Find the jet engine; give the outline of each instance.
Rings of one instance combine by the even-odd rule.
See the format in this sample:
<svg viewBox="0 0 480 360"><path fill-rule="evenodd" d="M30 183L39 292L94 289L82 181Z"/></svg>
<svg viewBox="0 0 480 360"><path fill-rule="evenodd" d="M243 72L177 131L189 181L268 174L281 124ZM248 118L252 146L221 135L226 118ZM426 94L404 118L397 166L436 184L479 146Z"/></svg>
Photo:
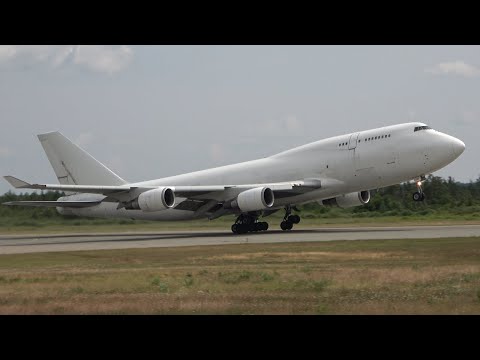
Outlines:
<svg viewBox="0 0 480 360"><path fill-rule="evenodd" d="M130 210L141 210L145 212L149 212L160 211L168 209L173 207L175 203L175 196L174 192L171 188L165 187L161 187L156 189L151 190L141 193L138 198L132 201L125 206L125 209Z"/></svg>
<svg viewBox="0 0 480 360"><path fill-rule="evenodd" d="M370 199L370 191L360 191L362 192L357 192L345 194L334 198L326 199L318 201L321 205L328 206L336 206L342 208L354 207L355 206L364 205L368 203Z"/></svg>
<svg viewBox="0 0 480 360"><path fill-rule="evenodd" d="M274 200L274 196L273 192L270 188L266 187L260 187L241 192L236 199L225 205L226 208L240 209L242 212L257 211L272 207Z"/></svg>

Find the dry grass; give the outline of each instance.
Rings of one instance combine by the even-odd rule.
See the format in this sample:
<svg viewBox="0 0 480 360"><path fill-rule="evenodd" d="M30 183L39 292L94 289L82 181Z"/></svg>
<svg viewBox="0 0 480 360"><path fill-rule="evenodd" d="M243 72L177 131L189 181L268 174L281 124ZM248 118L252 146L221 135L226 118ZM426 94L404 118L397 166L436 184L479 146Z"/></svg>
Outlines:
<svg viewBox="0 0 480 360"><path fill-rule="evenodd" d="M480 237L450 239L342 241L332 242L280 244L252 244L171 248L137 249L40 254L0 255L0 314L480 314Z"/></svg>

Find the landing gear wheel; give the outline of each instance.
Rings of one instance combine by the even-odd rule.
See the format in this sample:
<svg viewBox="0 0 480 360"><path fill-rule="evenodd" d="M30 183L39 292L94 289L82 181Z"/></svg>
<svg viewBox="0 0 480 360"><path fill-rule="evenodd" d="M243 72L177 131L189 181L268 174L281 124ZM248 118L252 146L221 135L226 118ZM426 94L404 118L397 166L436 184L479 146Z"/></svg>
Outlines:
<svg viewBox="0 0 480 360"><path fill-rule="evenodd" d="M293 228L293 224L292 222L287 220L288 221L282 221L280 225L282 230L284 231L289 230L291 230Z"/></svg>
<svg viewBox="0 0 480 360"><path fill-rule="evenodd" d="M292 224L298 224L300 221L300 216L296 215L291 215L289 216L287 221L292 222Z"/></svg>
<svg viewBox="0 0 480 360"><path fill-rule="evenodd" d="M237 224L237 234L244 234L248 232L249 230L249 229L248 225L244 224Z"/></svg>
<svg viewBox="0 0 480 360"><path fill-rule="evenodd" d="M290 230L292 229L294 224L297 224L301 221L300 216L296 215L291 215L292 206L288 204L285 208L286 213L285 214L284 218L280 225L281 229L285 231L286 230ZM299 211L296 207L292 207L297 211Z"/></svg>
<svg viewBox="0 0 480 360"><path fill-rule="evenodd" d="M417 202L422 201L426 200L425 199L425 196L423 192L422 193L418 192L415 192L413 195L413 200Z"/></svg>
<svg viewBox="0 0 480 360"><path fill-rule="evenodd" d="M256 226L255 231L266 231L268 228L268 223L264 222L259 222L255 224L257 225Z"/></svg>
<svg viewBox="0 0 480 360"><path fill-rule="evenodd" d="M425 199L425 195L422 189L422 182L425 181L425 176L419 176L421 177L415 180L416 182L417 191L413 194L413 200L417 202L426 200Z"/></svg>
<svg viewBox="0 0 480 360"><path fill-rule="evenodd" d="M258 215L252 214L242 214L238 216L235 222L231 227L232 232L235 234L245 234L251 232L266 231L269 227L267 222L258 222Z"/></svg>

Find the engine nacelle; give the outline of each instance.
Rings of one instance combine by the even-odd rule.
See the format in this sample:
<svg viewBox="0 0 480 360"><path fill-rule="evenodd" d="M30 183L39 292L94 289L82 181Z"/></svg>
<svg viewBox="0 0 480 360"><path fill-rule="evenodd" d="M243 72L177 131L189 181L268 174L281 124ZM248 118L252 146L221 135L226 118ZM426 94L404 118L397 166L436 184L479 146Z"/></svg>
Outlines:
<svg viewBox="0 0 480 360"><path fill-rule="evenodd" d="M270 188L266 187L260 187L244 191L238 195L238 197L225 207L229 208L238 209L243 212L264 210L273 206L274 200L274 196L273 192Z"/></svg>
<svg viewBox="0 0 480 360"><path fill-rule="evenodd" d="M333 198L318 201L321 205L328 206L337 206L341 208L345 208L357 206L364 205L368 203L370 199L370 191L360 191L362 192L357 192L346 194Z"/></svg>
<svg viewBox="0 0 480 360"><path fill-rule="evenodd" d="M162 211L173 207L175 203L175 196L174 192L171 188L165 187L160 187L160 188L152 190L147 191L140 194L138 198L134 200L125 206L125 209L130 210L141 210L147 212Z"/></svg>

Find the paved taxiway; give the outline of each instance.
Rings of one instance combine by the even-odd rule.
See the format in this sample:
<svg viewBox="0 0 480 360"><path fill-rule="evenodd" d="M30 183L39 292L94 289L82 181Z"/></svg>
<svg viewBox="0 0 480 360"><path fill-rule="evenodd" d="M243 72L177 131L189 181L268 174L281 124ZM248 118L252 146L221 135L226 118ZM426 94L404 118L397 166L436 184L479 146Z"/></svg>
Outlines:
<svg viewBox="0 0 480 360"><path fill-rule="evenodd" d="M180 231L139 233L91 234L35 235L0 235L0 254L70 251L112 249L167 247L253 243L309 242L316 241L355 240L376 239L427 238L459 237L480 236L480 225L456 225L454 226L416 226L394 227L364 227L299 229L287 232L279 230L270 230L266 232L238 235L225 231Z"/></svg>

